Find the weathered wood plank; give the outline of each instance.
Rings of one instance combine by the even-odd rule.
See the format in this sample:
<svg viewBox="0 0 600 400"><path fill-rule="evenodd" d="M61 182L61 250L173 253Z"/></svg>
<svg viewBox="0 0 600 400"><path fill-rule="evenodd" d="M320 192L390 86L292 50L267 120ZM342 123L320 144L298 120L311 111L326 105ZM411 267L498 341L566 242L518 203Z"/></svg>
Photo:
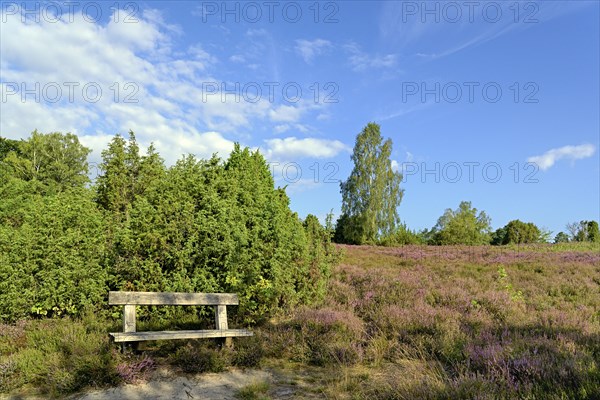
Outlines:
<svg viewBox="0 0 600 400"><path fill-rule="evenodd" d="M215 323L216 329L220 330L224 330L228 329L227 313L225 305L217 305L219 306L215 306Z"/></svg>
<svg viewBox="0 0 600 400"><path fill-rule="evenodd" d="M238 337L247 336L253 336L253 332L245 329L228 329L226 330L199 330L177 331L159 331L137 332L123 333L119 332L110 334L114 339L115 342L128 342L152 340L179 339L219 338Z"/></svg>
<svg viewBox="0 0 600 400"><path fill-rule="evenodd" d="M215 323L216 329L223 330L228 329L227 312L225 305L219 305L215 307ZM222 346L229 348L233 347L232 337L226 337L225 339L218 339L222 341Z"/></svg>
<svg viewBox="0 0 600 400"><path fill-rule="evenodd" d="M225 293L193 293L171 292L135 292L109 291L109 304L112 305L201 305L239 305L239 300L237 294Z"/></svg>
<svg viewBox="0 0 600 400"><path fill-rule="evenodd" d="M135 305L125 305L123 315L123 332L136 332L136 310Z"/></svg>

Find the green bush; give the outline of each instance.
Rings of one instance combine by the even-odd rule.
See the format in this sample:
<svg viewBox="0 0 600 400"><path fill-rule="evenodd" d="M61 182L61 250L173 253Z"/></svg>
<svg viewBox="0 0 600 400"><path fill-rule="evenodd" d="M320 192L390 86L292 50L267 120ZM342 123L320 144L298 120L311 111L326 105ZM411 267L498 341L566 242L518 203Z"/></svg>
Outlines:
<svg viewBox="0 0 600 400"><path fill-rule="evenodd" d="M0 194L3 199L0 209L0 321L12 321L31 316L41 317L74 315L90 305L97 311L108 308L105 301L108 290L204 292L231 292L239 294L240 306L231 310L232 324L260 322L280 308L313 302L323 297L330 267L338 258L330 242L331 232L322 227L316 217L310 216L303 222L289 207L289 199L283 189L277 189L263 155L237 145L227 160L200 160L188 155L168 169L152 145L143 157L132 132L128 141L117 135L103 153L102 173L93 187L85 187L87 166L85 159L88 150L80 146L73 135L43 135L36 133L26 141L11 144L0 159ZM153 320L172 319L197 312L194 308L145 307L139 310L141 322L151 315ZM37 148L49 147L65 160L63 164L43 159L43 174L36 173L36 160L27 158ZM11 150L16 145L22 152ZM211 317L205 311L200 316Z"/></svg>
<svg viewBox="0 0 600 400"><path fill-rule="evenodd" d="M95 207L91 192L85 189L71 189L55 195L43 196L33 194L24 202L0 216L0 220L7 220L7 215L12 212L12 223L0 224L0 320L12 321L29 316L51 316L74 315L87 306L98 306L107 294L107 273L101 264L104 251L104 222L102 212ZM8 191L13 185L27 191L32 185L12 180L5 184L3 189Z"/></svg>
<svg viewBox="0 0 600 400"><path fill-rule="evenodd" d="M290 211L288 198L283 190L274 188L274 182L263 156L237 146L225 163L215 157L209 160L198 160L191 156L181 159L173 167L166 169L155 153L140 158L133 135L128 143L117 137L104 154L104 174L98 181L99 204L109 212L114 223L109 228L109 257L114 289L125 290L203 292L234 292L240 296L240 307L231 311L233 319L252 324L265 318L280 307L313 301L323 295L329 268L335 257L328 235L313 216L303 225L296 214ZM151 311L172 318L178 309Z"/></svg>

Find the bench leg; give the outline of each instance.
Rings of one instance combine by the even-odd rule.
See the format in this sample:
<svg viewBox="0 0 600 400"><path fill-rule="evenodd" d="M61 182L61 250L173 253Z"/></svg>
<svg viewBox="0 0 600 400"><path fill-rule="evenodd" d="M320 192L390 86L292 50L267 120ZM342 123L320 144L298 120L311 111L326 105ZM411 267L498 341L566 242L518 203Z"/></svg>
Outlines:
<svg viewBox="0 0 600 400"><path fill-rule="evenodd" d="M124 305L123 322L123 332L136 332L136 305ZM134 352L138 350L139 342L132 342L128 343L123 343L122 348L122 352L125 352L127 348L131 348Z"/></svg>
<svg viewBox="0 0 600 400"><path fill-rule="evenodd" d="M216 305L215 308L215 325L217 330L223 330L228 329L226 305ZM218 342L222 348L233 348L233 342L231 336L226 338L221 338Z"/></svg>

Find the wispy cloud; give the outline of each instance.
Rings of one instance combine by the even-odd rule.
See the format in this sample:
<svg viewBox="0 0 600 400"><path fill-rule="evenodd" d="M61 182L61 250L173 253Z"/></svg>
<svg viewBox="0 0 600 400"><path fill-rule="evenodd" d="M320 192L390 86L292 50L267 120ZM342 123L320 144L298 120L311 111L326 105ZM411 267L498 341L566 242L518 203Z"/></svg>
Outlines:
<svg viewBox="0 0 600 400"><path fill-rule="evenodd" d="M539 156L532 156L527 159L528 162L536 163L541 170L544 171L552 167L558 160L565 159L573 161L590 157L595 153L595 146L591 144L584 144L575 146L570 145L552 149Z"/></svg>
<svg viewBox="0 0 600 400"><path fill-rule="evenodd" d="M586 7L592 6L595 2L577 1L558 1L527 3L504 2L494 3L498 9L498 18L491 19L481 8L483 4L473 3L476 12L470 12L466 4L453 3L457 13L445 12L446 2L434 1L429 3L403 2L389 2L382 3L379 24L380 35L389 44L395 45L404 53L410 53L424 59L431 60L442 58L464 50L478 46L514 31L524 30L536 27L538 22L543 23ZM521 11L520 15L515 15L515 4Z"/></svg>
<svg viewBox="0 0 600 400"><path fill-rule="evenodd" d="M418 111L428 108L434 105L434 101L430 100L430 101L419 103L415 105L408 107L404 107L393 112L374 118L378 121L383 121L393 119L399 117Z"/></svg>
<svg viewBox="0 0 600 400"><path fill-rule="evenodd" d="M315 182L314 178L312 179L299 179L298 181L292 182L287 181L282 178L276 181L278 186L287 186L286 191L287 194L293 194L300 193L308 191L313 190L322 186L324 184L321 182Z"/></svg>
<svg viewBox="0 0 600 400"><path fill-rule="evenodd" d="M383 55L375 54L369 54L363 51L358 44L353 42L344 46L344 48L349 54L349 61L354 71L364 71L369 69L384 68L389 68L397 65L397 54L387 54Z"/></svg>
<svg viewBox="0 0 600 400"><path fill-rule="evenodd" d="M342 152L350 152L351 149L341 141L316 138L304 138L300 139L295 137L289 137L282 139L271 139L265 140L267 147L264 152L267 159L287 159L310 158L331 158L336 156Z"/></svg>
<svg viewBox="0 0 600 400"><path fill-rule="evenodd" d="M303 58L306 63L311 64L315 56L322 54L328 49L332 47L332 45L330 41L322 39L311 40L300 39L296 41L295 51Z"/></svg>

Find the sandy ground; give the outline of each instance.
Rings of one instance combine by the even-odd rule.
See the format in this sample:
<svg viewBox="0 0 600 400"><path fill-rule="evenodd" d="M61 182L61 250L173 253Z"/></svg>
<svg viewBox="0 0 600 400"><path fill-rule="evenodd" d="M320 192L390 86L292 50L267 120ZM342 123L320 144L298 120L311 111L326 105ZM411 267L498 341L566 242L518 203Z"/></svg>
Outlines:
<svg viewBox="0 0 600 400"><path fill-rule="evenodd" d="M300 399L323 399L323 396L315 392L310 373L286 372L271 369L255 370L240 370L232 369L227 372L219 373L208 373L193 375L182 375L165 368L158 368L148 380L135 384L128 384L113 388L105 389L91 390L69 396L67 400L193 400L205 399L210 400L231 400L238 399L236 395L240 389L252 384L266 382L270 385L267 395L269 399L293 400ZM13 400L40 400L45 398L37 396L24 394L0 395L0 400L8 399Z"/></svg>
<svg viewBox="0 0 600 400"><path fill-rule="evenodd" d="M203 374L192 376L173 376L165 372L155 375L150 381L138 384L131 384L109 389L92 391L71 397L72 400L147 400L175 400L220 399L227 400L236 399L235 395L240 389L253 383L272 382L273 378L269 372L252 370L248 371L233 370L233 371L216 374Z"/></svg>

